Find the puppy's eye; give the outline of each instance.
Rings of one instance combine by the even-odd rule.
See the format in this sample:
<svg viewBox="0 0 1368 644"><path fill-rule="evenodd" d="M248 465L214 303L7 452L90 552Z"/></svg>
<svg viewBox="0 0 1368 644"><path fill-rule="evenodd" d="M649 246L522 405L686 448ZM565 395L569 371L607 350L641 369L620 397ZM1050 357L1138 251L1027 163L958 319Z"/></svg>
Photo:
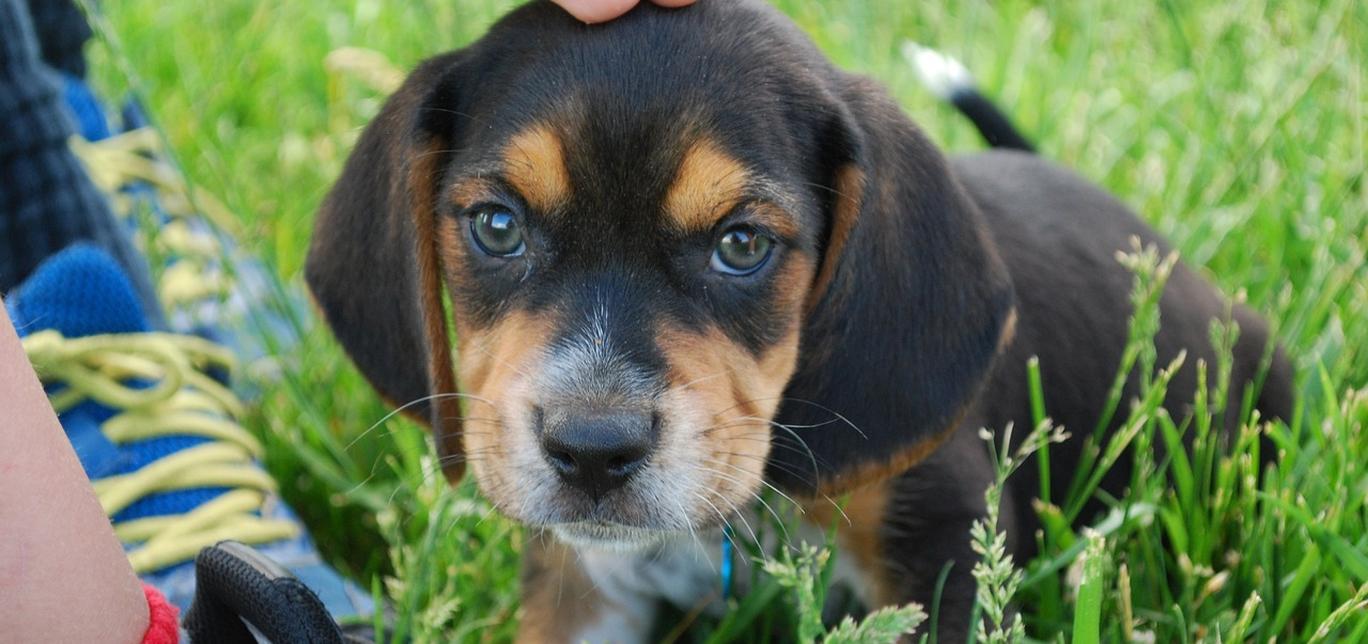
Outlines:
<svg viewBox="0 0 1368 644"><path fill-rule="evenodd" d="M717 243L710 262L712 269L727 274L741 276L753 273L763 266L772 253L773 239L749 226L736 226L725 231Z"/></svg>
<svg viewBox="0 0 1368 644"><path fill-rule="evenodd" d="M481 208L471 216L470 222L472 236L480 250L491 256L502 257L511 257L521 255L525 249L525 243L520 225L512 212L503 206L492 205Z"/></svg>

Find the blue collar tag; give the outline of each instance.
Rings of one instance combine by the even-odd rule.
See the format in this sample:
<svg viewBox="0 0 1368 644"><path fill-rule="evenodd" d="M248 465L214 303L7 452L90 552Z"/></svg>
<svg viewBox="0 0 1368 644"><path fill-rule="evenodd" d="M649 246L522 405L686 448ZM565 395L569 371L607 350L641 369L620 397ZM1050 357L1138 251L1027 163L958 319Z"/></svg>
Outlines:
<svg viewBox="0 0 1368 644"><path fill-rule="evenodd" d="M722 599L726 602L732 594L734 563L734 544L732 531L730 525L724 525L721 546L720 579Z"/></svg>

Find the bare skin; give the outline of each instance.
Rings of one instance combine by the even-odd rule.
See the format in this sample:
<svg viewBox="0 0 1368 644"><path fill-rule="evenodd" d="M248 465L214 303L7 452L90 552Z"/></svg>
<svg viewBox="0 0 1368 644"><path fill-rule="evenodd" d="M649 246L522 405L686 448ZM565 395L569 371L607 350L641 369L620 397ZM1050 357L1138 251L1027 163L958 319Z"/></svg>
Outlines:
<svg viewBox="0 0 1368 644"><path fill-rule="evenodd" d="M0 506L0 526L4 526L0 547L0 632L8 642L141 642L148 625L148 608L143 591L28 361L4 307L0 305L0 411Z"/></svg>
<svg viewBox="0 0 1368 644"><path fill-rule="evenodd" d="M558 5L580 20L586 23L598 23L608 21L618 17L625 13L638 4L640 0L552 0ZM664 7L676 8L692 4L697 0L650 0L655 4Z"/></svg>

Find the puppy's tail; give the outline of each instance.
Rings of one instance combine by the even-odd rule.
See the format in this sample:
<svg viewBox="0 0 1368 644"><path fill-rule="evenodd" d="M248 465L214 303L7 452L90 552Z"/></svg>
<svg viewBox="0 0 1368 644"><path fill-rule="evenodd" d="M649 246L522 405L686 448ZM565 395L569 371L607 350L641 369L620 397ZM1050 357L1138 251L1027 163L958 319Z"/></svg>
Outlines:
<svg viewBox="0 0 1368 644"><path fill-rule="evenodd" d="M908 41L903 48L904 57L917 73L923 85L939 98L953 105L970 120L990 146L1034 152L1034 147L1015 127L1010 120L1002 111L980 92L968 70L956 59L935 50Z"/></svg>

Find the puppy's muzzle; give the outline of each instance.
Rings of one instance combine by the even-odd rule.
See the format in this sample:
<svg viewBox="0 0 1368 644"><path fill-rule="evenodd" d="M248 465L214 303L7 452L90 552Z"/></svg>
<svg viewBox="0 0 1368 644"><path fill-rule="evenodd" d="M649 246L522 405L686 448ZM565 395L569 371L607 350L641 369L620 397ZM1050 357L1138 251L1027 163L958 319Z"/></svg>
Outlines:
<svg viewBox="0 0 1368 644"><path fill-rule="evenodd" d="M597 411L572 409L548 414L538 413L540 442L545 459L566 485L584 493L596 503L609 493L623 486L648 463L659 433L659 423L657 414L632 410Z"/></svg>

